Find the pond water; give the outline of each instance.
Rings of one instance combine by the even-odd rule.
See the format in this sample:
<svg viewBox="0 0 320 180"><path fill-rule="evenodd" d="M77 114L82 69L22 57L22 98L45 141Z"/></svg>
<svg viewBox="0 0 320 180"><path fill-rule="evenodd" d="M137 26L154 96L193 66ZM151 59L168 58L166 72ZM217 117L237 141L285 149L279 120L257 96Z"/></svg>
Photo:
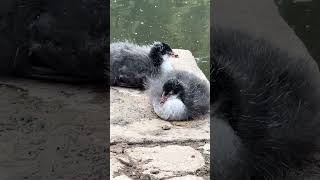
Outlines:
<svg viewBox="0 0 320 180"><path fill-rule="evenodd" d="M209 41L210 27L209 23L210 13L210 7L209 0L112 0L110 5L111 11L110 15L111 37L111 42L128 40L140 44L149 44L155 41L167 42L172 48L179 49L186 49L191 51L195 57L198 65L208 78L209 76Z"/></svg>
<svg viewBox="0 0 320 180"><path fill-rule="evenodd" d="M278 5L280 14L284 19L293 29L299 38L303 41L309 52L317 62L319 66L320 64L320 19L319 21L320 13L320 0L275 0L276 4Z"/></svg>

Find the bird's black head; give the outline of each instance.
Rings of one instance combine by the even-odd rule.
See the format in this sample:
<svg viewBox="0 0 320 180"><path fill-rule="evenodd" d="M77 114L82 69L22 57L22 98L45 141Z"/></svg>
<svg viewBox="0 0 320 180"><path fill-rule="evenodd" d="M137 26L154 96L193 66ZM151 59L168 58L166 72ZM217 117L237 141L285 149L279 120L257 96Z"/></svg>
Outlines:
<svg viewBox="0 0 320 180"><path fill-rule="evenodd" d="M153 46L158 53L162 55L167 55L171 56L173 53L173 51L169 45L165 43L161 42L155 42L153 45Z"/></svg>
<svg viewBox="0 0 320 180"><path fill-rule="evenodd" d="M163 103L171 96L175 96L183 101L184 99L184 85L179 80L175 79L169 79L163 86L163 90L160 102Z"/></svg>
<svg viewBox="0 0 320 180"><path fill-rule="evenodd" d="M163 61L163 57L166 56L178 57L178 55L174 53L170 46L168 44L161 42L155 42L152 46L150 52L150 57L153 59L154 63L155 66L159 66L161 65Z"/></svg>

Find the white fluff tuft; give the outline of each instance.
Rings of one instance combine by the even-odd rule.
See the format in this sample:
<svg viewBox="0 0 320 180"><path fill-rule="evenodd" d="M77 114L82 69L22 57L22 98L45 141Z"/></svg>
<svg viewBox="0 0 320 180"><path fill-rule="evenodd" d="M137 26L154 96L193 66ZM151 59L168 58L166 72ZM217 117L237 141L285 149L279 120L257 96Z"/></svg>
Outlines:
<svg viewBox="0 0 320 180"><path fill-rule="evenodd" d="M152 103L155 113L161 118L165 120L186 120L187 118L187 111L186 107L182 101L175 96L172 96L168 98L164 104L160 104L160 97L158 98L154 98Z"/></svg>
<svg viewBox="0 0 320 180"><path fill-rule="evenodd" d="M163 59L163 63L161 65L161 73L164 74L165 74L172 71L173 69L173 68L169 60L169 55L165 54L167 55L163 55L162 57Z"/></svg>

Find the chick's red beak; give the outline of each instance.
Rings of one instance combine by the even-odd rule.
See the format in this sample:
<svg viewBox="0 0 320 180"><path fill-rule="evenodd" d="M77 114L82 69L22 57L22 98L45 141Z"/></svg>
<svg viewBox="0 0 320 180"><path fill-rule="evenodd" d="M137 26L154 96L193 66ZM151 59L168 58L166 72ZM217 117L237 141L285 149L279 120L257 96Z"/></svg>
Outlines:
<svg viewBox="0 0 320 180"><path fill-rule="evenodd" d="M161 96L160 100L160 104L164 104L167 99L167 98L164 94L164 92Z"/></svg>
<svg viewBox="0 0 320 180"><path fill-rule="evenodd" d="M172 53L171 51L169 55L174 58L178 58L179 57L177 53L176 55L176 53L172 51Z"/></svg>

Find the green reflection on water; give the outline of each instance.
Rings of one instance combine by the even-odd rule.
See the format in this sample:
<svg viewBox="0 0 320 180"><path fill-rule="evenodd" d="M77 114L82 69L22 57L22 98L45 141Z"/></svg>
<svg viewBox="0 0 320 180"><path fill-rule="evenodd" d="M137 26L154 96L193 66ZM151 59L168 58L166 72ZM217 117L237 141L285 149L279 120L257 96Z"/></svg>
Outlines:
<svg viewBox="0 0 320 180"><path fill-rule="evenodd" d="M167 42L173 48L178 48L190 50L195 57L199 66L208 78L209 76L209 34L210 30L209 21L209 0L111 0L111 42L128 40L140 44L149 44L155 41Z"/></svg>

